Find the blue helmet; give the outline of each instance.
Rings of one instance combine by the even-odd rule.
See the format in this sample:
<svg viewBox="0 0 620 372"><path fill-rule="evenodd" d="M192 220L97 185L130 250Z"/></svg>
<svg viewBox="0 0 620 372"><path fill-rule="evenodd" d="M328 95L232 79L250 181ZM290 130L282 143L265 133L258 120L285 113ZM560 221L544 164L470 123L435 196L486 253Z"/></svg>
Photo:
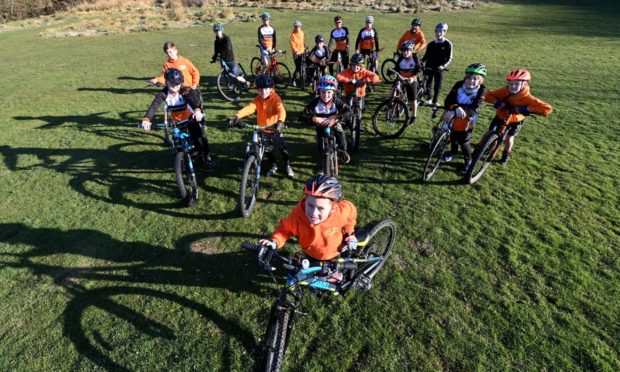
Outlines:
<svg viewBox="0 0 620 372"><path fill-rule="evenodd" d="M337 89L338 84L337 80L334 76L330 75L325 75L320 78L320 79L317 85L317 89L320 90L331 90L336 91Z"/></svg>
<svg viewBox="0 0 620 372"><path fill-rule="evenodd" d="M267 75L263 74L262 74L257 77L255 82L256 88L260 89L263 88L272 88L274 84L272 78Z"/></svg>
<svg viewBox="0 0 620 372"><path fill-rule="evenodd" d="M447 33L448 29L448 24L444 22L440 22L442 23L437 24L435 28L435 31L437 31L439 30Z"/></svg>
<svg viewBox="0 0 620 372"><path fill-rule="evenodd" d="M271 18L269 13L265 12L261 14L260 17L262 20L269 19Z"/></svg>
<svg viewBox="0 0 620 372"><path fill-rule="evenodd" d="M223 31L224 30L224 26L221 23L217 22L213 24L213 31L221 31L219 30Z"/></svg>

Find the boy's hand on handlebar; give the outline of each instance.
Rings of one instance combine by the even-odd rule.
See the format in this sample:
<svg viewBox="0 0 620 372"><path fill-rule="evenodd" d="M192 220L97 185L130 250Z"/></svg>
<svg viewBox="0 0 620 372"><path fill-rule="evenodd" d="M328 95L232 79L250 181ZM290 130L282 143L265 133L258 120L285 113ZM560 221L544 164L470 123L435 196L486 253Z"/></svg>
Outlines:
<svg viewBox="0 0 620 372"><path fill-rule="evenodd" d="M503 101L497 100L493 105L495 109L503 110L508 108L507 105Z"/></svg>
<svg viewBox="0 0 620 372"><path fill-rule="evenodd" d="M455 110L455 113L458 118L461 119L465 118L467 116L466 113L463 108L459 107L458 106Z"/></svg>
<svg viewBox="0 0 620 372"><path fill-rule="evenodd" d="M348 249L353 250L357 248L358 242L356 237L354 236L356 235L351 235L345 238L345 242L347 245Z"/></svg>
<svg viewBox="0 0 620 372"><path fill-rule="evenodd" d="M286 127L286 126L283 121L278 121L276 124L276 129L278 132L282 132Z"/></svg>
<svg viewBox="0 0 620 372"><path fill-rule="evenodd" d="M204 118L204 113L203 115L202 111L195 111L193 115L194 119L199 122Z"/></svg>
<svg viewBox="0 0 620 372"><path fill-rule="evenodd" d="M147 120L143 120L141 124L141 125L145 132L146 131L150 131L151 127L151 122Z"/></svg>
<svg viewBox="0 0 620 372"><path fill-rule="evenodd" d="M273 250L274 250L277 248L276 243L272 240L264 239L260 239L259 242L259 244L267 247Z"/></svg>

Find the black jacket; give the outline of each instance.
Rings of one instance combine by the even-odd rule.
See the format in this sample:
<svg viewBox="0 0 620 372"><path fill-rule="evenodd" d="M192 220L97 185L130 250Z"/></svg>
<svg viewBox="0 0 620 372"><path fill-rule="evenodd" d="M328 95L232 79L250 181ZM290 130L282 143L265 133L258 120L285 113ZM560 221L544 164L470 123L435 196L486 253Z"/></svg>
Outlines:
<svg viewBox="0 0 620 372"><path fill-rule="evenodd" d="M457 81L451 89L444 101L444 106L446 110L453 110L457 107L461 107L466 113L469 118L473 117L477 114L484 103L484 96L486 92L487 88L482 84L479 88L477 93L471 104L467 104L463 103L459 104L457 99L458 97L458 91L463 85L465 81Z"/></svg>
<svg viewBox="0 0 620 372"><path fill-rule="evenodd" d="M214 49L215 51L212 60L215 61L218 56L224 61L233 61L235 60L233 51L232 46L232 42L230 38L225 34L223 34L222 38L215 38L214 45Z"/></svg>

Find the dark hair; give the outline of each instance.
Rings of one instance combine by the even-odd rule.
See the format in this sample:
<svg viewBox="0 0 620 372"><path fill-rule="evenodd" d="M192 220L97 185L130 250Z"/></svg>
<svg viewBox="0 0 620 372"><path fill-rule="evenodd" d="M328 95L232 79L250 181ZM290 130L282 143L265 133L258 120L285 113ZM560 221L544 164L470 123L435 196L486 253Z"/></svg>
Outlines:
<svg viewBox="0 0 620 372"><path fill-rule="evenodd" d="M163 49L164 53L167 53L167 50L171 48L176 48L175 44L171 41L166 41L163 46Z"/></svg>

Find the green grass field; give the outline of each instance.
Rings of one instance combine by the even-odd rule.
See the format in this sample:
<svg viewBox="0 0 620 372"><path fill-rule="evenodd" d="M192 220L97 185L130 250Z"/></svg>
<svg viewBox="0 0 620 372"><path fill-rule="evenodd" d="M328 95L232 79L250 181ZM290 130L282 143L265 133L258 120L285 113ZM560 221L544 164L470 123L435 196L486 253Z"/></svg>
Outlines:
<svg viewBox="0 0 620 372"><path fill-rule="evenodd" d="M308 94L292 88L282 94L290 120L286 135L298 178L265 179L255 214L243 220L235 209L246 132L225 129L224 120L240 107L220 99L213 81L219 67L209 64L214 36L208 26L189 29L87 38L42 39L41 28L0 33L3 104L0 110L0 319L0 370L249 370L256 366L275 284L258 268L252 256L240 250L240 242L267 236L300 197L304 180L312 174L318 161L313 130L295 122ZM620 370L619 135L616 100L620 96L619 7L617 1L513 1L461 12L421 14L428 39L436 22L447 21L455 51L443 92L459 79L466 65L481 61L489 66L488 88L498 88L511 68L526 67L533 73L532 93L555 106L549 118L530 118L517 140L512 161L506 168L493 164L477 185L463 185L455 164L442 165L429 184L419 182L432 126L427 108L421 108L418 123L397 140L383 141L368 131L362 135L362 149L342 171L346 197L358 206L360 224L389 216L399 224L399 238L390 260L368 293L354 293L329 305L307 296L286 357L287 370ZM169 39L200 68L210 142L221 163L216 171L200 173L201 199L198 208L186 208L177 197L170 152L162 145L161 133L145 133L136 128L155 91L145 81L159 72L164 59L160 46ZM305 24L306 40L330 31L334 14L270 10L281 47L287 44L291 21L299 19ZM256 23L226 24L238 59L247 67L255 53ZM390 51L411 20L409 15L375 14L382 42ZM343 14L350 30L357 34L366 13ZM495 112L485 106L474 135L477 141ZM369 96L366 124L377 103L387 95L388 86Z"/></svg>

